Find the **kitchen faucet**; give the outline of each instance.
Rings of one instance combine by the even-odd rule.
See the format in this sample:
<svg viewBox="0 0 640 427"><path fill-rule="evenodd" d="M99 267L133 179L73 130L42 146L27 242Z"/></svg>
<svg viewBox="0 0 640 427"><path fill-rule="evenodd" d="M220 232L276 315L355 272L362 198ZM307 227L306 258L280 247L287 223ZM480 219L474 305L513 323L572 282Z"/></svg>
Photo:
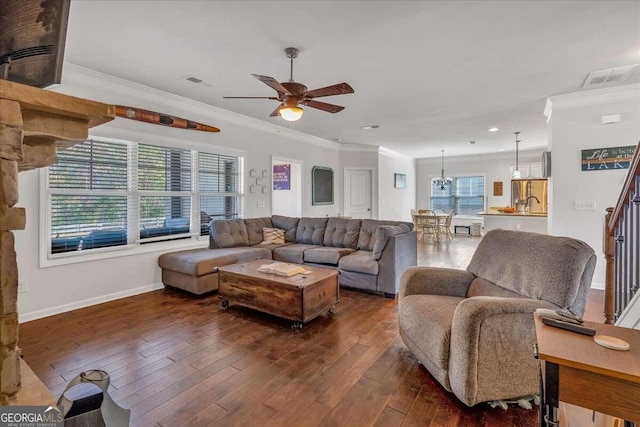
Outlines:
<svg viewBox="0 0 640 427"><path fill-rule="evenodd" d="M531 208L531 207L529 203L531 198L535 199L538 204L540 204L541 203L539 199L535 196L532 195L532 196L527 197L526 201L524 202L526 203L529 210L530 212Z"/></svg>

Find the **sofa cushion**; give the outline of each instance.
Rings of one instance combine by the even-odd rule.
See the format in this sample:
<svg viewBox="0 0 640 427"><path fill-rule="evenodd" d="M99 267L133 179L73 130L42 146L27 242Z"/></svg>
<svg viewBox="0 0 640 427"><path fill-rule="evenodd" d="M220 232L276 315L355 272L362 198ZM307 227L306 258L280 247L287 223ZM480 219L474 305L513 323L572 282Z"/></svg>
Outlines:
<svg viewBox="0 0 640 427"><path fill-rule="evenodd" d="M363 251L361 250L342 257L339 261L339 269L363 273L373 275L378 275L379 267L378 261L375 260L371 251Z"/></svg>
<svg viewBox="0 0 640 427"><path fill-rule="evenodd" d="M215 249L197 249L180 251L162 254L158 259L159 266L163 269L174 271L192 276L200 276L211 273L218 267L261 258L266 259L271 259L271 251L265 248L261 248L237 247L239 248Z"/></svg>
<svg viewBox="0 0 640 427"><path fill-rule="evenodd" d="M272 215L271 219L272 221L272 226L278 228L285 230L285 242L290 243L296 243L296 234L297 228L300 218L283 216L279 215Z"/></svg>
<svg viewBox="0 0 640 427"><path fill-rule="evenodd" d="M324 235L324 246L329 247L339 247L356 249L361 223L361 219L333 218L329 218Z"/></svg>
<svg viewBox="0 0 640 427"><path fill-rule="evenodd" d="M234 220L219 220L211 222L211 236L214 243L217 248L226 248L244 246L249 246L249 242L247 230L243 219L236 219Z"/></svg>
<svg viewBox="0 0 640 427"><path fill-rule="evenodd" d="M324 239L324 235L328 220L328 218L301 218L298 224L296 235L296 243L318 245L323 245Z"/></svg>
<svg viewBox="0 0 640 427"><path fill-rule="evenodd" d="M332 247L320 247L304 250L304 262L311 263L326 264L337 265L341 257L345 256L355 251L355 250L350 248Z"/></svg>
<svg viewBox="0 0 640 427"><path fill-rule="evenodd" d="M391 236L395 235L410 232L409 227L404 224L394 226L390 225L380 225L376 228L373 249L373 253L374 259L379 260L381 256L383 251L387 244Z"/></svg>
<svg viewBox="0 0 640 427"><path fill-rule="evenodd" d="M280 247L273 250L273 260L301 264L302 264L304 260L304 253L306 250L320 247L315 245L301 244L295 243L297 244L291 244Z"/></svg>
<svg viewBox="0 0 640 427"><path fill-rule="evenodd" d="M587 265L595 255L593 249L583 242L571 238L499 229L490 231L481 241L467 269L472 274L486 279L500 287L531 298L546 300L564 308L570 307L577 298L582 277Z"/></svg>
<svg viewBox="0 0 640 427"><path fill-rule="evenodd" d="M472 280L472 281L467 291L467 298L479 296L491 296L509 298L526 298L525 296L510 290L501 287L483 278L477 277Z"/></svg>
<svg viewBox="0 0 640 427"><path fill-rule="evenodd" d="M261 244L285 244L285 230L277 228L263 228L262 234L263 238Z"/></svg>
<svg viewBox="0 0 640 427"><path fill-rule="evenodd" d="M420 348L426 357L435 365L444 370L448 370L452 323L455 309L464 298L459 297L435 295L410 295L403 298L398 313L400 327L403 332L403 336L411 340L416 348Z"/></svg>
<svg viewBox="0 0 640 427"><path fill-rule="evenodd" d="M375 238L375 232L376 228L380 225L397 225L404 224L408 226L411 231L413 228L413 224L405 222L397 221L385 221L381 220L363 219L361 226L357 245L357 249L369 251L373 251L373 249Z"/></svg>
<svg viewBox="0 0 640 427"><path fill-rule="evenodd" d="M263 241L263 228L268 228L272 227L271 217L264 217L262 218L257 218L245 219L243 220L245 224L248 236L249 246L257 244Z"/></svg>

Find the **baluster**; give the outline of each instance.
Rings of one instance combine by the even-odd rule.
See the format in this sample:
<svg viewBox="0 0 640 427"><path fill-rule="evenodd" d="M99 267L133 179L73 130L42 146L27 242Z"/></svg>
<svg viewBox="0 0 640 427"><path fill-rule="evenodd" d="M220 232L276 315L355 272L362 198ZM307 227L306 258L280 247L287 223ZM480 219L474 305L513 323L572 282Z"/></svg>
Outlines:
<svg viewBox="0 0 640 427"><path fill-rule="evenodd" d="M635 213L633 227L635 229L635 233L632 232L631 236L634 236L635 252L632 258L632 262L634 262L636 267L634 284L632 290L634 295L640 288L640 175L636 175L636 182L632 200L633 202L633 210Z"/></svg>
<svg viewBox="0 0 640 427"><path fill-rule="evenodd" d="M622 222L621 220L615 232L616 237L615 238L616 243L615 248L615 286L614 285L615 293L615 303L614 318L616 321L621 313L621 309L623 305L622 296L622 273L621 275L622 267L622 244L624 240L622 233Z"/></svg>
<svg viewBox="0 0 640 427"><path fill-rule="evenodd" d="M615 298L615 283L614 285L615 265L614 259L615 253L615 241L614 234L609 231L609 224L614 208L611 207L606 209L603 238L603 250L606 262L605 290L604 301L604 315L606 324L613 324L615 320L614 316L615 312L614 302Z"/></svg>

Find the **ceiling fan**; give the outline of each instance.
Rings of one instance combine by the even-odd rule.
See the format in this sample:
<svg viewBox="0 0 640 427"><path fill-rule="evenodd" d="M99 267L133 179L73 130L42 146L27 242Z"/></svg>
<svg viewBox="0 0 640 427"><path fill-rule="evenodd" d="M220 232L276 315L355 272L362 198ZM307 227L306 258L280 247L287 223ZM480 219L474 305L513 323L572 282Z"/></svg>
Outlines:
<svg viewBox="0 0 640 427"><path fill-rule="evenodd" d="M299 49L293 47L289 47L284 50L286 55L290 60L290 78L288 82L279 82L272 77L255 74L253 76L276 91L278 95L277 97L222 97L226 99L268 99L280 101L281 104L270 114L271 117L280 115L284 120L291 121L295 121L301 118L304 110L300 105L307 106L331 113L337 113L345 109L345 107L313 100L316 98L344 94L354 93L353 87L346 83L340 83L325 87L309 91L306 86L293 80L293 60L298 57Z"/></svg>

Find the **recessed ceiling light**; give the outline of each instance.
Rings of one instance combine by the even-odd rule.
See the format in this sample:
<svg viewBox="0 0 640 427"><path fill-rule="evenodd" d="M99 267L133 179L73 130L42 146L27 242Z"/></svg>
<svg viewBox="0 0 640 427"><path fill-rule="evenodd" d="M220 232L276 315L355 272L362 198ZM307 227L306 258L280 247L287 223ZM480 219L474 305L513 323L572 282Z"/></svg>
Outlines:
<svg viewBox="0 0 640 427"><path fill-rule="evenodd" d="M490 132L495 132L499 130L497 127L492 127L487 130Z"/></svg>
<svg viewBox="0 0 640 427"><path fill-rule="evenodd" d="M361 129L365 130L376 129L380 127L379 125L364 125L366 126L362 126Z"/></svg>
<svg viewBox="0 0 640 427"><path fill-rule="evenodd" d="M475 140L471 140L467 142L471 145L475 145L476 143L476 141Z"/></svg>
<svg viewBox="0 0 640 427"><path fill-rule="evenodd" d="M506 150L503 148L499 149L498 151L502 152Z"/></svg>

